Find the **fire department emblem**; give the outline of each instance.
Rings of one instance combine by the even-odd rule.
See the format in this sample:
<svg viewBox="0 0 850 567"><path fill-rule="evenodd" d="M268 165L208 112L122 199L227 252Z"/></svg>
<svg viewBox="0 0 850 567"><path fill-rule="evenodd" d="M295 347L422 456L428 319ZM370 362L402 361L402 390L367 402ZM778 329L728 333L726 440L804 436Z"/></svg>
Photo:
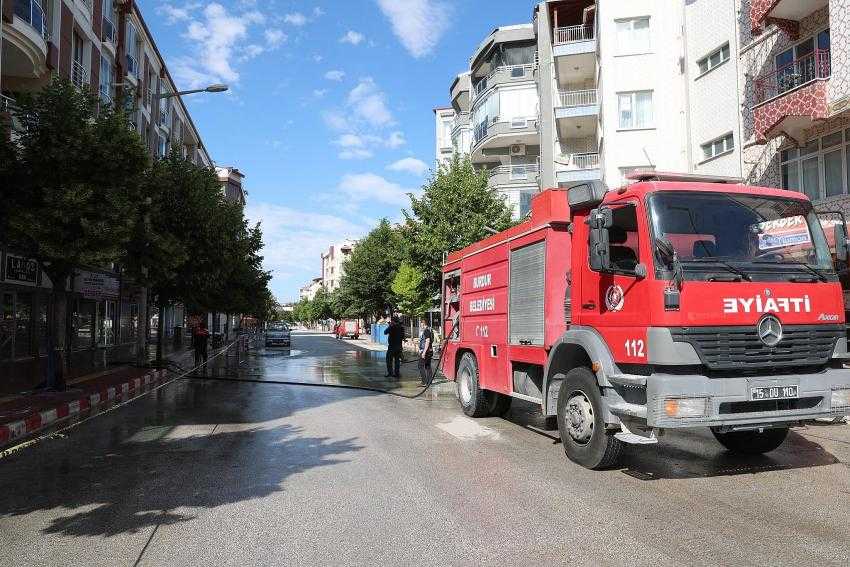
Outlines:
<svg viewBox="0 0 850 567"><path fill-rule="evenodd" d="M620 311L624 305L624 292L622 287L616 284L613 284L607 288L605 295L605 300L606 306L609 311Z"/></svg>

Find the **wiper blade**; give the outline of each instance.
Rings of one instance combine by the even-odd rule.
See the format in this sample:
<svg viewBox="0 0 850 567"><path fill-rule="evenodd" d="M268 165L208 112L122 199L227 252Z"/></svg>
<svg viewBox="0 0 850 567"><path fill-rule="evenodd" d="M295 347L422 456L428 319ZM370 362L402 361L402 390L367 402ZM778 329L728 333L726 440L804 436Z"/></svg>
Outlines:
<svg viewBox="0 0 850 567"><path fill-rule="evenodd" d="M726 262L715 257L706 257L704 258L695 258L686 260L687 263L715 263L725 267L728 271L737 275L741 278L747 281L752 281L751 276L746 272Z"/></svg>
<svg viewBox="0 0 850 567"><path fill-rule="evenodd" d="M788 265L797 267L801 267L810 273L823 283L829 281L827 276L825 274L806 263L802 262L781 262L761 261L757 261L753 263L762 264L773 264L781 266L784 265Z"/></svg>

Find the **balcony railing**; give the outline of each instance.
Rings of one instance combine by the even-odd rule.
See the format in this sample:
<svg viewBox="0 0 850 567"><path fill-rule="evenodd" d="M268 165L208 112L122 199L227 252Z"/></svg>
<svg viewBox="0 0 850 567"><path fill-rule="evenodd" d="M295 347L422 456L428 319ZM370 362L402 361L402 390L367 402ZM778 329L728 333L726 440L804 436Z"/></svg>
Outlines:
<svg viewBox="0 0 850 567"><path fill-rule="evenodd" d="M0 95L0 112L5 113L11 113L16 108L16 104L14 99L10 97L4 95Z"/></svg>
<svg viewBox="0 0 850 567"><path fill-rule="evenodd" d="M93 5L93 0L82 0L85 5L87 8L89 13L92 14L94 6Z"/></svg>
<svg viewBox="0 0 850 567"><path fill-rule="evenodd" d="M597 103L597 89L584 89L586 90L566 91L559 91L558 96L560 107L574 107L592 105Z"/></svg>
<svg viewBox="0 0 850 567"><path fill-rule="evenodd" d="M71 75L71 79L73 83L76 87L81 88L88 83L88 72L80 61L74 60L72 62Z"/></svg>
<svg viewBox="0 0 850 567"><path fill-rule="evenodd" d="M594 39L594 27L585 25L577 25L573 26L555 28L554 39L554 43L557 45L581 41L585 41Z"/></svg>
<svg viewBox="0 0 850 567"><path fill-rule="evenodd" d="M126 56L127 72L137 78L139 78L139 64L136 58L132 55L128 53Z"/></svg>
<svg viewBox="0 0 850 567"><path fill-rule="evenodd" d="M578 153L561 156L561 161L566 162L567 166L572 169L591 169L599 167L599 154L595 152L591 153Z"/></svg>
<svg viewBox="0 0 850 567"><path fill-rule="evenodd" d="M170 128L170 110L167 108L162 108L160 112L159 119L159 126L166 128Z"/></svg>
<svg viewBox="0 0 850 567"><path fill-rule="evenodd" d="M44 11L41 4L38 0L14 0L14 15L22 19L33 28L37 30L45 41L49 40L48 22Z"/></svg>
<svg viewBox="0 0 850 567"><path fill-rule="evenodd" d="M778 68L774 71L758 78L754 82L756 104L769 100L812 81L816 79L824 79L829 77L831 72L830 50L816 50Z"/></svg>
<svg viewBox="0 0 850 567"><path fill-rule="evenodd" d="M102 34L103 40L115 45L117 44L117 39L115 26L111 19L106 16L103 16L102 23Z"/></svg>
<svg viewBox="0 0 850 567"><path fill-rule="evenodd" d="M512 79L516 79L531 78L533 71L533 64L522 64L518 65L499 66L473 86L473 97L477 97L485 91L492 84L496 75L503 74Z"/></svg>
<svg viewBox="0 0 850 567"><path fill-rule="evenodd" d="M488 171L489 179L500 175L507 175L510 181L523 181L531 179L539 172L539 168L537 164L514 164L510 165L504 165L493 168Z"/></svg>
<svg viewBox="0 0 850 567"><path fill-rule="evenodd" d="M473 127L473 145L476 145L488 136L500 133L509 133L513 130L536 128L536 123L537 117L514 117L509 119L497 116L481 122Z"/></svg>

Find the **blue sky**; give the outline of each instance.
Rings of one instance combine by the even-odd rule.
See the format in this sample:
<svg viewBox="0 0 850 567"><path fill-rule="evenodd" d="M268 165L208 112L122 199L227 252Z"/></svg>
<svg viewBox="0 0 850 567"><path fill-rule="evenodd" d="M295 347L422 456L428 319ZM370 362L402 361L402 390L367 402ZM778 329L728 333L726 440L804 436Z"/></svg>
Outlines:
<svg viewBox="0 0 850 567"><path fill-rule="evenodd" d="M450 81L467 66L472 51L495 26L530 22L534 0L223 0L216 2L165 0L137 1L172 74L181 90L224 81L232 87L229 93L192 95L184 99L215 163L237 166L246 176L249 203L246 215L264 225L266 268L274 272L273 291L280 301L296 300L299 288L321 272L320 252L333 242L367 233L381 217L399 220L409 192L419 189L427 177L434 161L434 107L448 104Z"/></svg>

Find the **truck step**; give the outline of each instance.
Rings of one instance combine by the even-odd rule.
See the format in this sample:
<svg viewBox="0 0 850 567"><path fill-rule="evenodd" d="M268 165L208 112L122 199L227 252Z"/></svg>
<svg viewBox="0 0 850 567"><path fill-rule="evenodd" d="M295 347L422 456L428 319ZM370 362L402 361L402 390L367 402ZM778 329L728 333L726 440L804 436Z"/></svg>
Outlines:
<svg viewBox="0 0 850 567"><path fill-rule="evenodd" d="M630 374L613 374L608 376L608 380L613 384L629 387L646 387L646 378L645 376Z"/></svg>
<svg viewBox="0 0 850 567"><path fill-rule="evenodd" d="M647 411L645 406L623 402L609 405L610 412L619 416L625 416L646 419L647 415Z"/></svg>
<svg viewBox="0 0 850 567"><path fill-rule="evenodd" d="M625 443L632 444L648 445L649 444L658 444L658 439L654 436L650 437L646 437L630 432L619 432L614 435L614 437Z"/></svg>

